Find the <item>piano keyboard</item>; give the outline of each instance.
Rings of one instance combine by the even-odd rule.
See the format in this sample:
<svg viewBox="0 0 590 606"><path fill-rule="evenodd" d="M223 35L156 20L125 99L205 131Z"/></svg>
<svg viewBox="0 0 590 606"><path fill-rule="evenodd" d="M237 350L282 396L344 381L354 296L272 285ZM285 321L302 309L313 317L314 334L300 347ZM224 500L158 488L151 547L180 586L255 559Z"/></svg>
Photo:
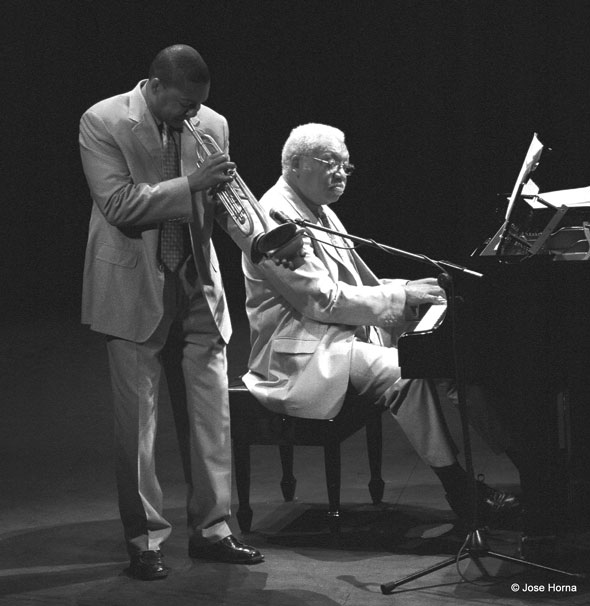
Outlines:
<svg viewBox="0 0 590 606"><path fill-rule="evenodd" d="M424 314L412 330L411 332L424 332L436 329L443 321L446 313L447 305L445 302L445 304L435 305L430 305Z"/></svg>

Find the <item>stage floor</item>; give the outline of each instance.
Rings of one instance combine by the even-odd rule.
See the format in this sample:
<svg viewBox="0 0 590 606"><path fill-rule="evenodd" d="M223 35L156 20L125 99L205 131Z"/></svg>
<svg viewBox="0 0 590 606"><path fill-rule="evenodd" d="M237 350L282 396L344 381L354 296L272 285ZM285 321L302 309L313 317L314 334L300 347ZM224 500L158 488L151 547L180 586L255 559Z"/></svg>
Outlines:
<svg viewBox="0 0 590 606"><path fill-rule="evenodd" d="M368 470L363 433L351 437L342 445L342 531L339 537L330 536L324 518L327 500L321 449L301 446L295 451L296 501L285 504L279 488L280 466L276 447L253 447L251 504L254 511L252 532L242 538L264 551L266 562L250 567L191 561L187 556L183 480L169 408L163 403L160 419L158 466L168 515L175 527L163 550L172 572L166 580L148 583L131 579L122 572L127 563L117 508L111 448L112 430L108 376L102 338L79 325L75 313L65 317L2 324L2 423L0 427L0 520L0 605L113 606L190 605L309 606L399 604L429 606L450 604L589 604L590 588L562 578L538 579L518 566L485 558L483 562L490 576L485 580L473 562L466 560L399 588L393 595L382 595L380 587L457 554L463 535L452 533L453 518L436 477L417 457L391 418L384 418L384 465L385 495L383 505L371 506L367 486ZM484 474L488 483L518 490L517 473L504 456L496 456L472 433L476 471ZM247 328L238 322L229 351L231 377L243 371L247 345ZM489 547L510 555L517 555L518 529L499 529L488 532ZM444 405L455 437L460 441L457 413L449 402ZM590 550L590 538L582 535L575 538L580 548ZM524 586L528 584L544 584L543 589ZM230 525L239 534L234 517Z"/></svg>

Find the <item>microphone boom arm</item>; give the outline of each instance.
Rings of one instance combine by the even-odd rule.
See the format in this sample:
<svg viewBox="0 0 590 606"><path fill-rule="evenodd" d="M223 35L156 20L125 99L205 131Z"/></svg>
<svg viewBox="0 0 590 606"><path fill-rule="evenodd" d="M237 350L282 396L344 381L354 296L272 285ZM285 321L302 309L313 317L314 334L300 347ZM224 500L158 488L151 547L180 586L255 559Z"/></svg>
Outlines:
<svg viewBox="0 0 590 606"><path fill-rule="evenodd" d="M348 233L344 234L338 231L301 219L292 219L286 216L283 212L272 210L269 215L276 221L280 223L293 223L302 227L318 230L345 238L357 243L370 246L384 251L388 253L415 261L428 264L433 266L444 272L449 269L461 272L477 278L482 278L483 274L472 270L457 264L442 260L433 260L425 255L412 253L404 250L387 245L379 243L372 239L368 239L353 235Z"/></svg>

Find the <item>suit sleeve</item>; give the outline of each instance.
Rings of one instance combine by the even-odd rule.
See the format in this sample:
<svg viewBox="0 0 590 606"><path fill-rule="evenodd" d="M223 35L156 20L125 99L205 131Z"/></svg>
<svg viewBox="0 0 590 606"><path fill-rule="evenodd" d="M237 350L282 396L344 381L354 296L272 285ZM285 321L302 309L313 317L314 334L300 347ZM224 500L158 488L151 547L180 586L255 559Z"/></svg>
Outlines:
<svg viewBox="0 0 590 606"><path fill-rule="evenodd" d="M88 110L82 117L80 124L79 142L83 168L92 197L106 219L110 224L118 227L149 225L173 219L192 220L191 196L186 176L156 183L135 183L131 176L131 168L129 163L134 161L134 152L131 148L125 149L106 125L101 116Z"/></svg>
<svg viewBox="0 0 590 606"><path fill-rule="evenodd" d="M371 286L355 286L333 279L323 263L315 254L310 242L304 244L305 263L295 271L276 265L266 258L256 267L246 262L246 272L250 280L268 280L273 289L301 314L320 323L343 324L356 326L369 325L390 328L405 322L406 300L405 289L399 281Z"/></svg>

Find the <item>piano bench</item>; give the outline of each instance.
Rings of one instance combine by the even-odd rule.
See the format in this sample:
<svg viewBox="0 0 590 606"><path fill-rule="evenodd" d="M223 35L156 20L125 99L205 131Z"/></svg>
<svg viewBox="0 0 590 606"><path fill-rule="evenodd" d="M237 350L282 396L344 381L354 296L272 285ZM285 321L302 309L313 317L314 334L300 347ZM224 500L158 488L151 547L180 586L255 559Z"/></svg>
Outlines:
<svg viewBox="0 0 590 606"><path fill-rule="evenodd" d="M293 474L294 446L303 445L322 446L324 450L324 461L329 505L328 514L328 527L333 534L340 531L340 498L341 466L340 443L363 427L366 433L370 473L369 491L374 505L383 501L384 483L381 476L382 450L382 408L360 404L360 397L348 396L340 412L333 418L324 420L301 418L273 412L264 407L250 393L240 379L230 384L229 393L235 474L239 506L236 515L240 530L245 533L250 531L253 514L249 501L250 491L250 445L278 445L282 468L281 490L285 501L292 501L295 495L296 479Z"/></svg>

